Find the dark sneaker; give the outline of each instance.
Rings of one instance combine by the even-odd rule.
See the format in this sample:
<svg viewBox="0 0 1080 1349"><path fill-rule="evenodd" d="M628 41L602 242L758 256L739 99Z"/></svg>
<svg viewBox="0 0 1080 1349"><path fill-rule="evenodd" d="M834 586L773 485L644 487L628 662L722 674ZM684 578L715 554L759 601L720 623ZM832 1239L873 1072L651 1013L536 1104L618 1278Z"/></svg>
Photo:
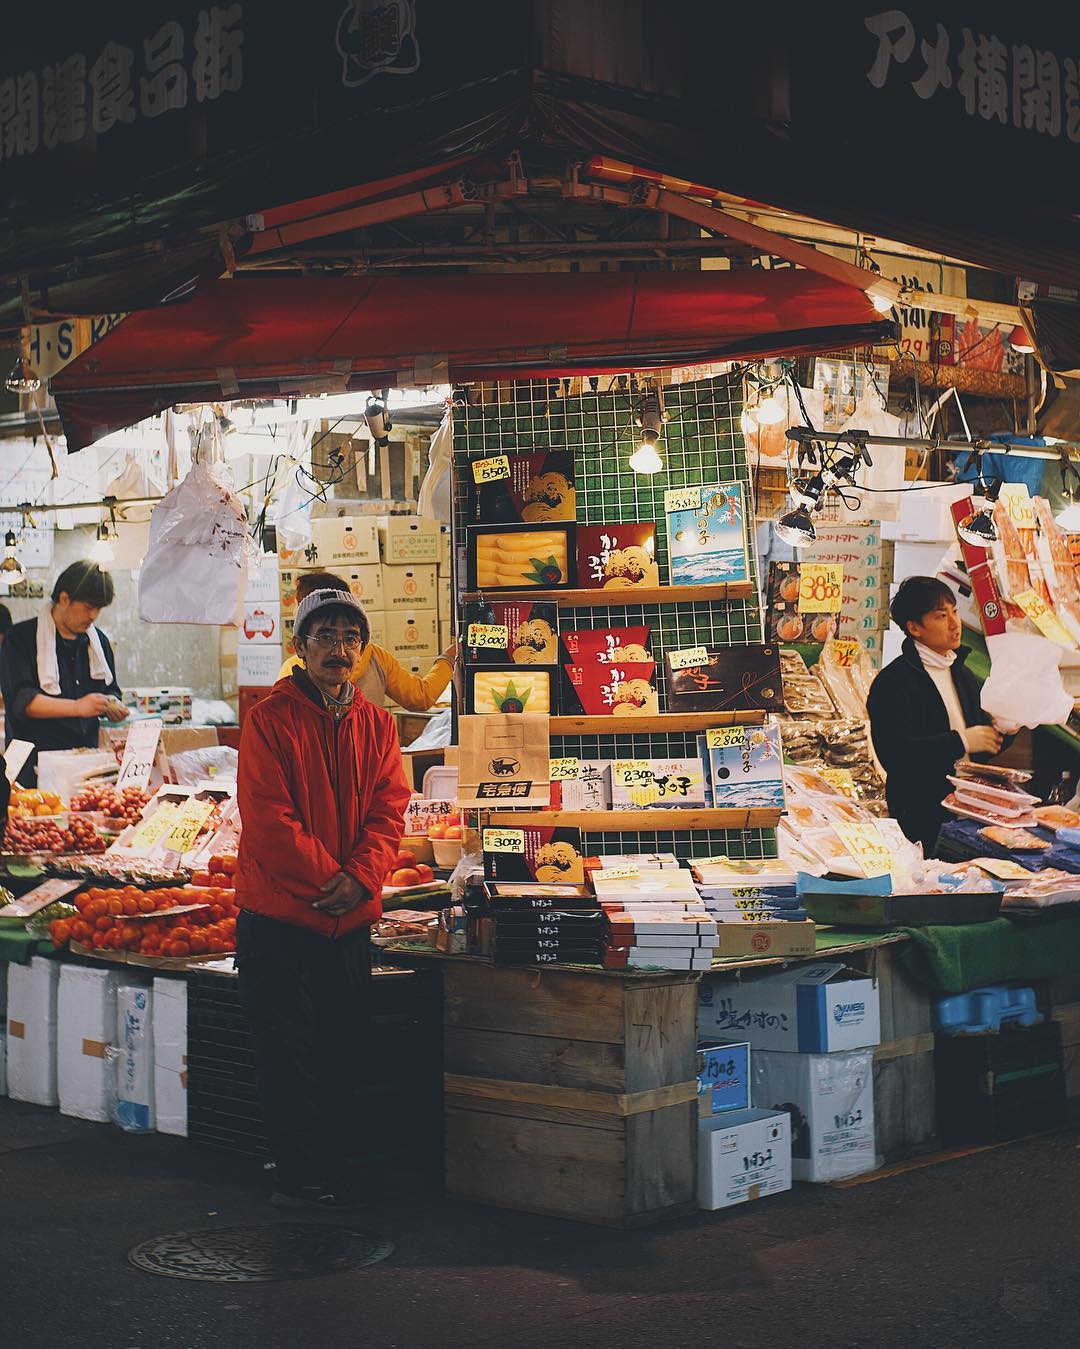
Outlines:
<svg viewBox="0 0 1080 1349"><path fill-rule="evenodd" d="M362 1206L353 1199L343 1194L334 1192L330 1187L321 1185L309 1185L293 1190L277 1190L271 1195L270 1202L273 1206L284 1209L331 1212L351 1212Z"/></svg>

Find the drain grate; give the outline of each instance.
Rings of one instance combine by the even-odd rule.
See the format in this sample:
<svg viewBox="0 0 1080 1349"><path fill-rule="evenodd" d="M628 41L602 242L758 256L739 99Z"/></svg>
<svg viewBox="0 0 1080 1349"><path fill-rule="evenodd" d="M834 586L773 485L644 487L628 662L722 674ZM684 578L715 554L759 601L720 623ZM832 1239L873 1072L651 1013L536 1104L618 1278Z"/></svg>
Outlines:
<svg viewBox="0 0 1080 1349"><path fill-rule="evenodd" d="M328 1224L290 1222L241 1227L217 1228L169 1234L140 1243L128 1253L128 1261L137 1268L164 1277L213 1282L273 1282L318 1277L371 1265L386 1259L394 1250L393 1243L373 1234Z"/></svg>

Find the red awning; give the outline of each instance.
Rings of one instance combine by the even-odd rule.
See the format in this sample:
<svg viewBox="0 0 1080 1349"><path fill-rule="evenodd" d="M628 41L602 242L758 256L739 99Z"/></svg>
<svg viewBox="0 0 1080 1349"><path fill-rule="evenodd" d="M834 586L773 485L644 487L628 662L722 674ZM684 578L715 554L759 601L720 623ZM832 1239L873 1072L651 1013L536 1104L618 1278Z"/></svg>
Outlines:
<svg viewBox="0 0 1080 1349"><path fill-rule="evenodd" d="M71 451L177 403L279 397L315 392L484 379L623 372L627 370L842 348L884 340L892 332L862 291L806 271L749 269L732 272L496 275L438 274L347 280L324 278L231 279L203 283L189 301L132 314L113 332L57 374L51 385Z"/></svg>

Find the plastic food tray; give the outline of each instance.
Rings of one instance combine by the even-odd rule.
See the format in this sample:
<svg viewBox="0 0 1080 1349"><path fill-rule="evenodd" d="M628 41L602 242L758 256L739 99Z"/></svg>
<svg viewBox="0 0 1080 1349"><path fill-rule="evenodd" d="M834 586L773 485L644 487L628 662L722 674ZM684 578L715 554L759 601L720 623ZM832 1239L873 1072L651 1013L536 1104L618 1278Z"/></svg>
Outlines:
<svg viewBox="0 0 1080 1349"><path fill-rule="evenodd" d="M802 896L805 908L816 923L842 927L869 928L965 924L990 921L998 916L1001 904L1001 894L997 892L953 892L946 893L877 896L873 895L807 894Z"/></svg>

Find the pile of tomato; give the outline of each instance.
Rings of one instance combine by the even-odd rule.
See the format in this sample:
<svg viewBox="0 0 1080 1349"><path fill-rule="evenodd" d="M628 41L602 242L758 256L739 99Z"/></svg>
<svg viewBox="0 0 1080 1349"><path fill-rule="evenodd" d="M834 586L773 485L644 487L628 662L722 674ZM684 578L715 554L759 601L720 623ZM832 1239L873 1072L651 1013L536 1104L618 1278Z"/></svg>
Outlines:
<svg viewBox="0 0 1080 1349"><path fill-rule="evenodd" d="M143 811L151 798L144 790L136 786L129 786L118 790L114 784L90 784L82 788L71 800L70 809L77 812L100 812L107 816L114 827L121 829L129 824L136 823L141 819Z"/></svg>
<svg viewBox="0 0 1080 1349"><path fill-rule="evenodd" d="M73 900L78 913L75 917L55 920L49 927L53 946L61 947L70 940L95 950L132 952L151 957L180 957L234 952L237 908L230 878L221 873L214 878L231 883L224 885L178 887L141 890L131 886L118 889L90 887ZM194 912L175 914L169 911L194 904L206 906Z"/></svg>

